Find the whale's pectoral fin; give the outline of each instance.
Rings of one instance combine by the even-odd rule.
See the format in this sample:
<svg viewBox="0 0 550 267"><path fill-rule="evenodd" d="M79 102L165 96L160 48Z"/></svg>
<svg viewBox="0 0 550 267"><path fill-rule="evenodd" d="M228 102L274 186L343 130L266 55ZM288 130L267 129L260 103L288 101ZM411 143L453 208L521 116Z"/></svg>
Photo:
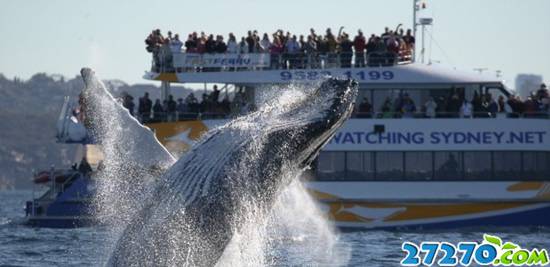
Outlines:
<svg viewBox="0 0 550 267"><path fill-rule="evenodd" d="M81 100L86 118L86 127L98 144L109 147L109 152L103 151L105 153L112 154L105 157L114 156L123 161L127 161L139 166L149 168L166 168L172 165L176 160L157 139L154 134L149 128L145 127L124 108L111 94L97 77L92 69L88 68L82 68L81 75L85 84Z"/></svg>

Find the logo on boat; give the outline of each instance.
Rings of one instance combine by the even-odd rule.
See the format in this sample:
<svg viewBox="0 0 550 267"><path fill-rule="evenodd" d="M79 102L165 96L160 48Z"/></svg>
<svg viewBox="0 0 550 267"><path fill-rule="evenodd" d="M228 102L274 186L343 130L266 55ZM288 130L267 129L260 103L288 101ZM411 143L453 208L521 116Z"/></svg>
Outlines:
<svg viewBox="0 0 550 267"><path fill-rule="evenodd" d="M423 242L419 245L413 242L403 242L401 248L406 254L401 262L401 266L469 266L473 264L483 266L545 266L549 264L548 253L546 249L533 248L533 249L524 249L517 244L512 242L504 242L500 237L486 234L484 234L482 242L460 242L456 245L448 242Z"/></svg>

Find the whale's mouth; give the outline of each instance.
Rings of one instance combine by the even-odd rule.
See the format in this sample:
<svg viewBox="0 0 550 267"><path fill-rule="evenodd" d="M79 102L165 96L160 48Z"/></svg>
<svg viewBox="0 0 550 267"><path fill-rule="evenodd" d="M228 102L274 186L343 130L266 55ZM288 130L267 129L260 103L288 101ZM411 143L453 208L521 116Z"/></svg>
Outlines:
<svg viewBox="0 0 550 267"><path fill-rule="evenodd" d="M317 156L319 152L325 144L329 142L333 135L350 116L353 110L357 93L357 83L353 80L347 79L329 78L320 85L311 95L310 102L314 104L301 110L306 113L308 108L315 109L317 114L311 117L309 122L306 126L304 131L306 136L305 143L302 147L302 152L297 161L303 166L309 166Z"/></svg>

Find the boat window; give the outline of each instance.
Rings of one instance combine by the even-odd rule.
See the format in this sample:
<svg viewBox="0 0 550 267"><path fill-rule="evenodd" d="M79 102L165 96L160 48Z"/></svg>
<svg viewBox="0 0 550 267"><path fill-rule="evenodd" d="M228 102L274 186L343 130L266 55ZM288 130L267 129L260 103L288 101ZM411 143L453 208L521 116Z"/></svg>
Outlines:
<svg viewBox="0 0 550 267"><path fill-rule="evenodd" d="M365 178L371 180L375 178L375 169L376 171L375 165L375 161L374 152L363 152L363 167L364 165Z"/></svg>
<svg viewBox="0 0 550 267"><path fill-rule="evenodd" d="M317 176L319 180L341 180L345 178L345 152L320 152L317 163Z"/></svg>
<svg viewBox="0 0 550 267"><path fill-rule="evenodd" d="M525 180L550 180L550 157L548 152L524 152L522 159L523 170L521 178Z"/></svg>
<svg viewBox="0 0 550 267"><path fill-rule="evenodd" d="M463 163L462 156L460 152L444 151L439 152L434 152L434 165L435 175L434 179L439 180L455 180L462 179L463 171Z"/></svg>
<svg viewBox="0 0 550 267"><path fill-rule="evenodd" d="M363 179L365 175L364 168L363 153L361 152L347 152L346 159L346 178L349 180L359 180Z"/></svg>
<svg viewBox="0 0 550 267"><path fill-rule="evenodd" d="M351 151L349 152L321 152L317 162L317 179L328 181L361 181L384 180L393 181L397 180L418 181L432 180L436 181L455 180L503 181L510 180L550 180L550 152L492 151L470 151L466 152L452 151L427 151L397 152L387 151L369 152Z"/></svg>
<svg viewBox="0 0 550 267"><path fill-rule="evenodd" d="M431 180L433 175L432 168L432 152L405 152L405 173L406 179L419 180Z"/></svg>
<svg viewBox="0 0 550 267"><path fill-rule="evenodd" d="M508 180L517 179L520 177L521 169L521 152L513 151L493 151L493 157L494 175L496 180Z"/></svg>
<svg viewBox="0 0 550 267"><path fill-rule="evenodd" d="M465 177L465 179L471 180L476 179L484 180L491 179L492 175L491 154L491 152L483 151L484 152L479 151L475 152L464 152Z"/></svg>
<svg viewBox="0 0 550 267"><path fill-rule="evenodd" d="M377 172L376 175L376 179L381 180L379 179L386 180L399 180L403 179L404 175L403 170L403 152L376 152L376 168Z"/></svg>

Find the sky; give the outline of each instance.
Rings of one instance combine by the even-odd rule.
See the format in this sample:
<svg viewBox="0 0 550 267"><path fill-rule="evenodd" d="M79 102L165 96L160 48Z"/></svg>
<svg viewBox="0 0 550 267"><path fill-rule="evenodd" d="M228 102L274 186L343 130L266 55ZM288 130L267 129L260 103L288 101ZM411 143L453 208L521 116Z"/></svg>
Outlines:
<svg viewBox="0 0 550 267"><path fill-rule="evenodd" d="M331 1L309 0L281 0L273 1L247 0L169 1L129 0L112 1L104 0L47 0L0 0L0 72L9 78L17 77L27 79L37 72L43 72L74 77L83 66L93 67L102 79L120 79L129 83L148 83L141 77L150 66L151 56L145 50L144 40L153 28L179 33L183 38L193 31L227 35L231 31L238 37L245 35L247 30L256 29L261 33L266 32L271 33L278 29L306 35L312 27L319 33L330 27L335 31L341 26L353 36L361 28L366 34L382 32L386 25L393 29L401 22L406 29L412 27L412 10L413 0L347 0ZM487 68L486 73L494 75L498 69L508 84L513 86L513 80L518 73L541 74L547 83L550 79L550 0L425 0L427 8L420 13L420 17L433 17L434 24L425 35L427 51L425 60L462 69ZM416 40L419 46L421 37L419 32Z"/></svg>

